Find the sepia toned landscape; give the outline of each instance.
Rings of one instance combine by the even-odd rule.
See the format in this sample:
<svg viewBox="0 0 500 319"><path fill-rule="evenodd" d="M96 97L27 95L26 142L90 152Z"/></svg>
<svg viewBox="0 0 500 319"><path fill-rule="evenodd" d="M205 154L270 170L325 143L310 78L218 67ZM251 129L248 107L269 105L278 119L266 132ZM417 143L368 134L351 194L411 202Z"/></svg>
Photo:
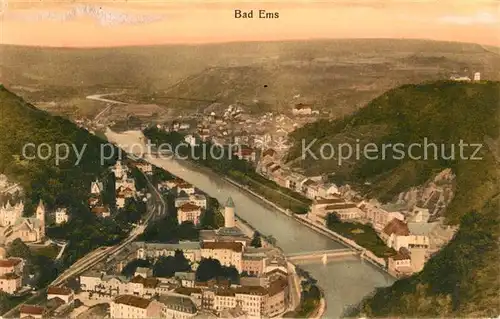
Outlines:
<svg viewBox="0 0 500 319"><path fill-rule="evenodd" d="M13 0L2 6L2 42L0 46L0 310L2 318L463 318L499 317L499 187L500 53L498 4L489 0L405 2L379 0L293 3L279 0L256 3L216 2L27 3Z"/></svg>

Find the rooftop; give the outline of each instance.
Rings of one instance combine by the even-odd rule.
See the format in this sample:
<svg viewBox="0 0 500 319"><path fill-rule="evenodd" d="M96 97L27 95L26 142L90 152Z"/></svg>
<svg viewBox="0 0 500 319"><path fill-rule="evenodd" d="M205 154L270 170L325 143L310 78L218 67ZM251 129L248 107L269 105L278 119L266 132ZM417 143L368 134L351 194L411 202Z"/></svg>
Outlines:
<svg viewBox="0 0 500 319"><path fill-rule="evenodd" d="M179 207L180 210L186 212L198 211L201 208L198 206L188 202Z"/></svg>
<svg viewBox="0 0 500 319"><path fill-rule="evenodd" d="M164 304L167 308L187 313L193 314L197 312L197 309L193 301L188 297L172 295L164 295L159 297L159 301Z"/></svg>
<svg viewBox="0 0 500 319"><path fill-rule="evenodd" d="M185 295L189 295L188 296L192 294L197 293L199 294L202 293L202 289L200 288L183 287L179 287L175 289L174 292Z"/></svg>
<svg viewBox="0 0 500 319"><path fill-rule="evenodd" d="M243 250L243 245L239 242L203 242L201 246L202 249L223 249L232 250L236 252L242 252Z"/></svg>
<svg viewBox="0 0 500 319"><path fill-rule="evenodd" d="M185 250L196 250L200 249L200 243L196 241L185 241L187 242L171 243L173 244L165 243L153 243L139 242L135 242L136 247L139 248L144 248L148 250L150 249L159 250L178 250L176 249Z"/></svg>
<svg viewBox="0 0 500 319"><path fill-rule="evenodd" d="M62 287L50 286L52 287L48 287L47 294L62 295L68 295L72 294L72 290L66 287Z"/></svg>
<svg viewBox="0 0 500 319"><path fill-rule="evenodd" d="M234 208L235 206L232 198L230 197L229 196L226 202L225 207L230 207Z"/></svg>
<svg viewBox="0 0 500 319"><path fill-rule="evenodd" d="M151 302L151 300L131 295L120 295L114 299L114 302L118 304L122 304L138 308L140 308L144 309L148 307Z"/></svg>
<svg viewBox="0 0 500 319"><path fill-rule="evenodd" d="M409 231L408 227L406 223L396 218L394 218L384 227L383 232L387 235L389 235L394 234L398 236L407 236L409 235Z"/></svg>
<svg viewBox="0 0 500 319"><path fill-rule="evenodd" d="M357 208L356 204L350 203L340 203L336 204L328 205L329 206L325 207L325 210L340 210L344 209Z"/></svg>
<svg viewBox="0 0 500 319"><path fill-rule="evenodd" d="M23 304L20 308L20 313L22 314L37 315L41 315L45 312L45 308L40 306L34 305L30 305Z"/></svg>
<svg viewBox="0 0 500 319"><path fill-rule="evenodd" d="M219 236L224 236L241 237L245 237L245 236L241 230L239 228L235 227L222 227L216 231L216 235Z"/></svg>
<svg viewBox="0 0 500 319"><path fill-rule="evenodd" d="M344 203L345 201L341 198L323 198L315 200L314 204L322 205L325 204L333 204Z"/></svg>
<svg viewBox="0 0 500 319"><path fill-rule="evenodd" d="M145 278L139 275L136 276L129 281L132 283L139 283L143 284L144 287L149 288L154 288L158 285L159 281L158 279L153 277L149 278Z"/></svg>
<svg viewBox="0 0 500 319"><path fill-rule="evenodd" d="M11 258L7 259L4 259L0 260L0 267L14 267L20 263L22 259L18 258Z"/></svg>

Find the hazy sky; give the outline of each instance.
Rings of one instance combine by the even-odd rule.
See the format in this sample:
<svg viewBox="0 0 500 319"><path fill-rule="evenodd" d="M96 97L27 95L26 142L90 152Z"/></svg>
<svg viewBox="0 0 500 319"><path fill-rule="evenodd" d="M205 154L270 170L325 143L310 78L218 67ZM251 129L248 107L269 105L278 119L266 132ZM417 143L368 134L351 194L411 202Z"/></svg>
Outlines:
<svg viewBox="0 0 500 319"><path fill-rule="evenodd" d="M32 1L0 0L3 7L0 29L1 43L8 44L79 47L159 44L174 43L197 43L239 41L327 38L418 38L470 42L485 44L500 45L500 9L498 0L430 0L302 1L188 1L150 0L134 1L110 0L106 2L46 0ZM234 19L234 9L254 10L254 19ZM279 13L279 19L258 19L258 9Z"/></svg>

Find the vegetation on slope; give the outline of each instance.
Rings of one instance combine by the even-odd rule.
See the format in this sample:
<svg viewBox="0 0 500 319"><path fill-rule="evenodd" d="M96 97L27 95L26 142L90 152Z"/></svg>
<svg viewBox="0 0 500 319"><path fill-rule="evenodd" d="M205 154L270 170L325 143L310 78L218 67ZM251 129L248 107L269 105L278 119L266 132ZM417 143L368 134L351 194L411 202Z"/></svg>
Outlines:
<svg viewBox="0 0 500 319"><path fill-rule="evenodd" d="M480 209L487 199L495 194L498 180L494 155L485 144L475 156L483 159L477 160L460 159L459 141L469 144L483 144L486 137L497 139L499 134L498 113L500 82L486 82L476 83L438 82L417 85L407 85L394 89L379 97L351 116L330 122L324 121L306 126L294 132L291 137L297 142L288 156L290 160L301 156L301 141L305 139L307 144L317 138L312 150L318 155L320 146L326 143L335 144L345 142L336 140L336 136L365 127L378 127L382 125L386 128L359 138L364 140L359 144L375 143L380 151L383 145L401 143L405 146L406 157L399 159L398 154L389 148L384 160L379 150L379 158L374 160L362 157L348 170L342 171L335 160L317 160L327 172L343 171L337 178L342 178L349 183L364 186L363 190L369 197L376 197L384 201L390 201L396 195L412 186L419 185L444 168L451 168L456 175L457 188L456 195L447 212L448 221L456 224L464 214L474 209ZM438 146L437 160L432 146L427 151L427 160L424 160L425 148L413 148L412 153L413 158L423 157L417 160L409 158L407 148L413 143L424 144L424 139ZM444 144L444 152L447 157L454 146L455 159L442 159L440 146ZM471 157L476 147L464 147L464 157ZM310 166L312 161L309 156L305 161ZM367 180L371 185L364 185Z"/></svg>
<svg viewBox="0 0 500 319"><path fill-rule="evenodd" d="M498 107L500 102L500 82L465 83L447 82L438 82L418 85L406 85L390 91L376 99L353 115L336 121L310 125L294 133L294 138L298 141L303 138L321 140L318 144L334 140L336 135L354 131L362 126L366 127L384 125L386 129L378 131L364 140L379 145L401 143L408 146L412 143L422 143L425 137L429 143L443 144L446 154L450 154L452 144L456 146L454 159L435 159L431 150L427 159L414 160L407 157L400 159L392 159L394 153L388 152L385 159L372 160L362 159L355 163L344 177L348 182L359 185L366 195L387 201L412 186L420 184L444 168L451 168L456 176L456 193L445 213L446 220L452 224L460 223L460 229L450 243L428 261L423 271L407 279L399 280L391 287L379 289L374 296L362 302L357 312L374 317L407 316L411 317L460 316L497 316L500 312L500 307L497 294L500 288L498 272L499 204L499 179L498 160L485 144L476 156L482 159L474 160L461 158L458 148L461 139L466 144L484 144L485 137L498 141L499 129ZM475 148L464 148L464 157L470 157ZM414 149L414 157L424 155L424 150ZM295 158L297 154L292 152L289 158ZM300 151L300 144L293 151ZM332 165L324 160L323 165Z"/></svg>
<svg viewBox="0 0 500 319"><path fill-rule="evenodd" d="M50 115L37 109L0 86L0 173L7 175L10 181L19 183L26 192L25 213L31 216L40 199L44 201L47 211L51 212L57 207L66 207L73 219L64 226L64 230L47 231L47 235L70 241L63 262L67 266L86 253L100 245L113 244L123 238L126 232L124 225L120 225L113 221L100 220L90 213L87 203L91 182L97 178L106 176L108 167L114 163L115 159L106 160L101 164L100 148L104 141L90 134L86 130L79 128L69 121L60 117ZM36 146L46 143L52 150L52 154L47 160L36 156L32 159L34 149L28 149L28 154L23 154L23 146L32 143ZM71 148L68 157L56 164L54 152L57 144L66 144ZM79 153L85 147L80 161L72 148L73 144ZM46 148L41 154L46 155Z"/></svg>

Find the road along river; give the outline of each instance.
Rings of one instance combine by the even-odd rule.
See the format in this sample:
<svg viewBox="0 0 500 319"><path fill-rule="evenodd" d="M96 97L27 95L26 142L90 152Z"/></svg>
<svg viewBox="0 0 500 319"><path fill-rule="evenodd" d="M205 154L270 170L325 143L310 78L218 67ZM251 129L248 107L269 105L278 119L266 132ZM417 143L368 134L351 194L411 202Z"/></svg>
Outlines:
<svg viewBox="0 0 500 319"><path fill-rule="evenodd" d="M346 247L320 234L271 207L243 190L231 184L218 175L206 169L201 169L186 161L163 158L146 155L144 159L155 165L162 168L192 184L199 189L223 203L230 195L233 199L236 207L236 213L265 235L271 235L276 238L278 246L286 253L293 253L305 251L316 251ZM394 280L382 271L356 257L349 259L330 260L326 265L318 263L299 265L304 269L310 272L324 291L327 307L323 318L338 318L347 306L356 304L365 296L378 287L391 285ZM131 131L118 134L107 130L106 135L107 139L116 144L129 153L134 153L129 147L134 144L142 144L142 133L138 131Z"/></svg>

